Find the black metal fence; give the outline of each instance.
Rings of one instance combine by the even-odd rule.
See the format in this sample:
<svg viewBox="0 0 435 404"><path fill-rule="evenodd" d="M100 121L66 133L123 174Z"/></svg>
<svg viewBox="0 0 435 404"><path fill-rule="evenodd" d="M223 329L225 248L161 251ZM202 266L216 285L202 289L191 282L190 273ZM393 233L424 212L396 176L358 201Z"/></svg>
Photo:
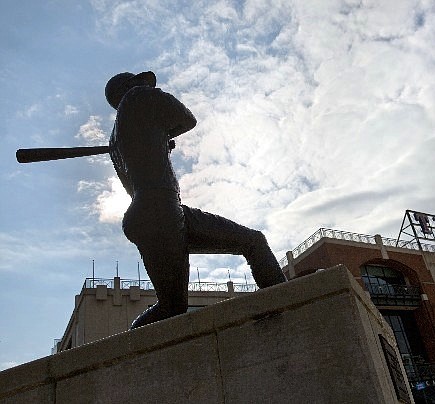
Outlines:
<svg viewBox="0 0 435 404"><path fill-rule="evenodd" d="M421 299L421 292L418 286L387 284L366 284L367 290L369 291L371 299L376 306L409 306L414 307L419 306Z"/></svg>

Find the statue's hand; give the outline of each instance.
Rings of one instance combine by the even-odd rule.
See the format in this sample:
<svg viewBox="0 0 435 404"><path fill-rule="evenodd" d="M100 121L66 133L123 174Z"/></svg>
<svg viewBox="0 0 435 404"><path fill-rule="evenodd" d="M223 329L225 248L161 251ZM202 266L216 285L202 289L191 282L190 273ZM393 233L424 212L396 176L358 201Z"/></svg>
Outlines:
<svg viewBox="0 0 435 404"><path fill-rule="evenodd" d="M171 128L168 132L168 137L171 139L178 136L186 131L186 127L185 129L182 125L178 125L173 128Z"/></svg>

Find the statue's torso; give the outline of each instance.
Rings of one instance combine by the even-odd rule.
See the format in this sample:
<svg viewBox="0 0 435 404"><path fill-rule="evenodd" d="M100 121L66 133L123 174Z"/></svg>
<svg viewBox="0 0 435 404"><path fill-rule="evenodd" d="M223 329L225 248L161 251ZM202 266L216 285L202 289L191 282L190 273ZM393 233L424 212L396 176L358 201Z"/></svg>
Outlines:
<svg viewBox="0 0 435 404"><path fill-rule="evenodd" d="M148 191L152 189L166 189L179 193L179 186L169 157L170 153L168 131L176 124L173 110L180 107L175 103L182 104L169 94L163 92L159 89L143 87L135 87L126 94L121 102L112 134L110 139L111 157L117 172L124 186L131 195L141 191Z"/></svg>

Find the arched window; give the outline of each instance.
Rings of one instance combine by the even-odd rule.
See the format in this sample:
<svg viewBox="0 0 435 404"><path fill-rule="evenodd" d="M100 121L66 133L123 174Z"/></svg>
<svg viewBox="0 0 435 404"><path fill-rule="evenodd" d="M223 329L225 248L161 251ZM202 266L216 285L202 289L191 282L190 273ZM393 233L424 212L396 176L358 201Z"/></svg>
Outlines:
<svg viewBox="0 0 435 404"><path fill-rule="evenodd" d="M376 294L383 293L394 294L394 289L393 285L406 285L405 279L403 275L398 271L392 268L384 266L374 265L365 265L362 269L362 278L365 285L370 293Z"/></svg>
<svg viewBox="0 0 435 404"><path fill-rule="evenodd" d="M365 285L371 296L373 302L378 306L418 306L420 302L420 292L418 287L406 285L405 278L401 272L393 268L380 265L368 264L362 267L361 272L362 278Z"/></svg>

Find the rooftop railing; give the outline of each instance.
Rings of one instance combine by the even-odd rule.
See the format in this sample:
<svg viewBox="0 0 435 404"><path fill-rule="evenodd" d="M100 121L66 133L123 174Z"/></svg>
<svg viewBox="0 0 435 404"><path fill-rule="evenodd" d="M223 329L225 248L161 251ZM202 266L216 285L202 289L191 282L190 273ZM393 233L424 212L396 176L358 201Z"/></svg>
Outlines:
<svg viewBox="0 0 435 404"><path fill-rule="evenodd" d="M139 286L140 289L147 290L154 290L154 288L150 280L121 280L120 285L121 289L128 289L133 286Z"/></svg>
<svg viewBox="0 0 435 404"><path fill-rule="evenodd" d="M114 286L114 281L113 279L93 278L86 278L84 283L83 288L95 288L99 285L102 285L107 287L108 288L113 288Z"/></svg>
<svg viewBox="0 0 435 404"><path fill-rule="evenodd" d="M223 292L227 292L228 288L226 283L222 283L202 282L190 282L188 285L188 290L191 291L204 291Z"/></svg>
<svg viewBox="0 0 435 404"><path fill-rule="evenodd" d="M355 233L325 228L321 228L313 234L293 250L292 249L293 258L295 258L303 253L323 238L329 238L333 239L351 241L369 244L376 244L375 236ZM411 242L402 240L398 240L390 238L381 237L383 245L391 247L396 247L414 250L420 250L419 245L415 242ZM422 251L435 252L435 245L425 244L421 244ZM280 266L284 268L288 263L287 257L283 257L279 262Z"/></svg>
<svg viewBox="0 0 435 404"><path fill-rule="evenodd" d="M228 283L206 282L189 282L188 286L188 290L193 292L197 291L218 292L228 292ZM150 280L142 280L120 279L120 289L128 289L133 286L139 286L143 290L154 290L154 286ZM83 288L95 288L99 285L107 286L105 287L114 289L114 279L94 278L86 278L84 283ZM234 292L255 292L258 288L256 284L233 283Z"/></svg>
<svg viewBox="0 0 435 404"><path fill-rule="evenodd" d="M233 283L234 291L235 292L254 292L259 289L257 285L255 284L239 284L235 283L234 285Z"/></svg>

